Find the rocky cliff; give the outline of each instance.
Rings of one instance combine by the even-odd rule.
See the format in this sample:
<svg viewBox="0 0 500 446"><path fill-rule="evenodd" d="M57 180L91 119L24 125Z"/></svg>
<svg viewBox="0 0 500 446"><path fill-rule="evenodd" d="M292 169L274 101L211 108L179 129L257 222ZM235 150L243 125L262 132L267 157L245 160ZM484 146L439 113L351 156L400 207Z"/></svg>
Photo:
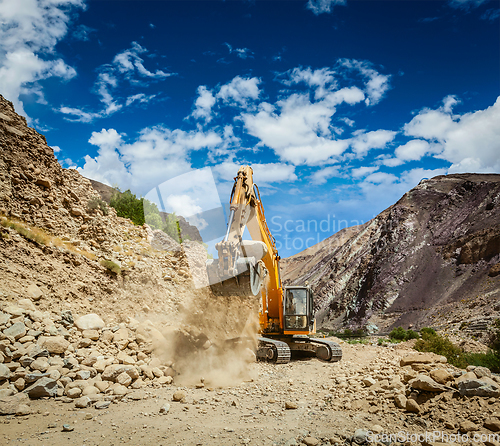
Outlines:
<svg viewBox="0 0 500 446"><path fill-rule="evenodd" d="M488 174L456 174L424 180L406 194L395 204L364 225L341 231L318 245L283 261L285 283L303 284L307 280L315 291L318 324L326 328L357 327L375 323L382 331L395 326L439 326L443 328L465 329L483 326L500 314L500 175Z"/></svg>

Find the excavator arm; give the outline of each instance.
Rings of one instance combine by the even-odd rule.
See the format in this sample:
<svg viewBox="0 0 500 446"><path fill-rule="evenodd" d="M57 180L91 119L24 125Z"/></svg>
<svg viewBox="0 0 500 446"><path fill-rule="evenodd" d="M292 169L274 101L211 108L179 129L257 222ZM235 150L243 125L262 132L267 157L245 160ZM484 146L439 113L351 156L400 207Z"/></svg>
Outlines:
<svg viewBox="0 0 500 446"><path fill-rule="evenodd" d="M282 297L283 293L279 269L279 257L274 239L267 225L258 187L253 183L253 169L249 166L241 166L235 178L230 200L230 211L226 233L223 240L216 244L218 259L207 262L207 270L212 290L217 295L261 296L262 300L260 315L260 321L261 329L266 330L271 329L274 325L274 331L278 332L283 323L281 309L283 305ZM243 240L243 233L246 226L252 240Z"/></svg>

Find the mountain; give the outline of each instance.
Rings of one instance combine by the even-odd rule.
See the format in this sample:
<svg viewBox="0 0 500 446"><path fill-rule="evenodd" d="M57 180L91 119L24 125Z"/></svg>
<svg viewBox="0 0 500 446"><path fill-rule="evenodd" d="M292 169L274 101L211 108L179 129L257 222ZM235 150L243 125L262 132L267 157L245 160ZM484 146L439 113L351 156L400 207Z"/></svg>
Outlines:
<svg viewBox="0 0 500 446"><path fill-rule="evenodd" d="M465 329L490 322L500 314L500 174L454 174L423 180L396 203L365 224L340 231L321 243L283 261L283 278L285 284L303 284L308 281L315 293L318 327L329 328L376 326L383 331L399 326L408 327L437 326L448 329Z"/></svg>

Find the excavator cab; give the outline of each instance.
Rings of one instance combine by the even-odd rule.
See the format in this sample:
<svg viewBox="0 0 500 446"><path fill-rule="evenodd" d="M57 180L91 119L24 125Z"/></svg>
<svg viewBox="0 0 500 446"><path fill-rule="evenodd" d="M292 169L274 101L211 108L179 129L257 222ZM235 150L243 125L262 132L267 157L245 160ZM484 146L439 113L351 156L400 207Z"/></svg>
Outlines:
<svg viewBox="0 0 500 446"><path fill-rule="evenodd" d="M314 324L313 305L313 295L312 291L309 287L301 286L294 286L292 287L285 287L284 292L284 327L285 331L301 332L302 331L308 333L310 332Z"/></svg>

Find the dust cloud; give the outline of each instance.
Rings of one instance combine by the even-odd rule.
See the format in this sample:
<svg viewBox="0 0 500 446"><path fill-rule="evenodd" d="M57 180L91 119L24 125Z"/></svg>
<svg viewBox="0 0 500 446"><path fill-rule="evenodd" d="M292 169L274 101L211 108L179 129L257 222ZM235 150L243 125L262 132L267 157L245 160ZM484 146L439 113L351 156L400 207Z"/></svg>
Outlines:
<svg viewBox="0 0 500 446"><path fill-rule="evenodd" d="M243 381L252 379L250 363L254 362L259 328L258 315L260 298L253 296L248 297L232 296L214 296L208 287L202 288L195 287L183 297L176 323L163 332L164 342L155 351L164 361L173 363L172 367L176 372L175 382L180 385L204 385L210 387L221 387L239 384ZM196 263L199 267L190 271L192 276L206 274L205 261ZM205 249L198 255L207 257ZM193 257L192 251L189 257Z"/></svg>

